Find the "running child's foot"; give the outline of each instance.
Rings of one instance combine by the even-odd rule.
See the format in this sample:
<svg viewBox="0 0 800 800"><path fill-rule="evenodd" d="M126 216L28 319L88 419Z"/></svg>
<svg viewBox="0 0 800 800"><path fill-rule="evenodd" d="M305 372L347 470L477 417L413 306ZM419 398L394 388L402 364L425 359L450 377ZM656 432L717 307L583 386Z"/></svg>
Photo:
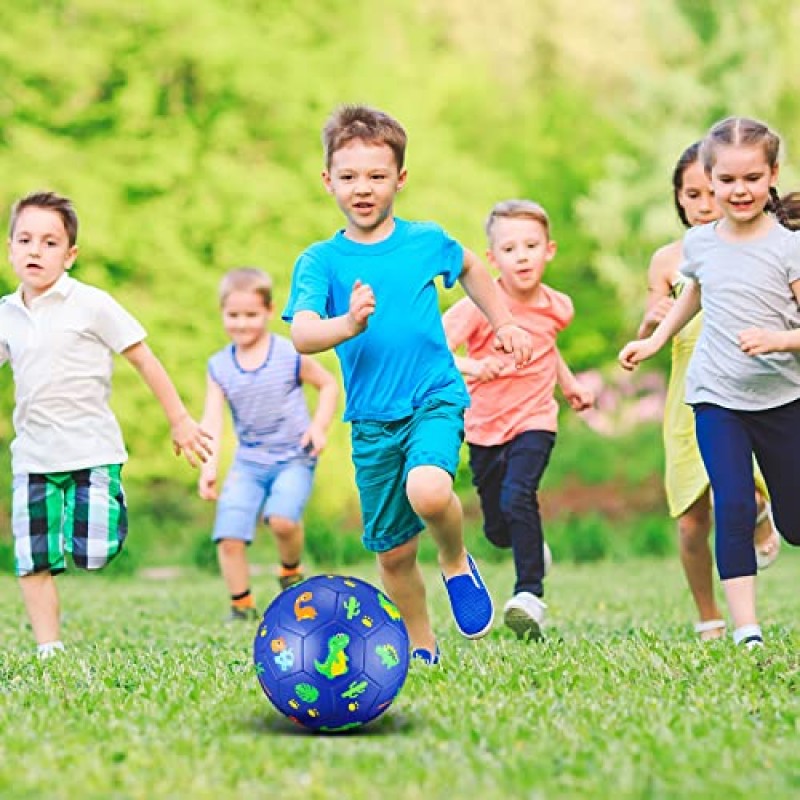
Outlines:
<svg viewBox="0 0 800 800"><path fill-rule="evenodd" d="M301 565L290 568L283 567L281 564L278 571L278 580L281 590L285 590L298 583L304 580L305 576Z"/></svg>
<svg viewBox="0 0 800 800"><path fill-rule="evenodd" d="M427 648L419 647L412 650L410 659L419 661L428 666L435 666L439 664L441 659L440 651L437 643L435 643L433 652Z"/></svg>
<svg viewBox="0 0 800 800"><path fill-rule="evenodd" d="M504 605L504 623L516 634L519 639L525 639L529 640L541 638L543 625L545 620L547 606L540 598L530 592L518 592Z"/></svg>
<svg viewBox="0 0 800 800"><path fill-rule="evenodd" d="M258 611L255 607L243 608L232 606L228 614L223 621L227 624L234 624L244 622L258 622L260 617Z"/></svg>
<svg viewBox="0 0 800 800"><path fill-rule="evenodd" d="M488 633L492 625L494 609L491 597L471 556L467 554L469 572L449 577L442 575L448 595L456 625L463 636L472 639L480 638Z"/></svg>
<svg viewBox="0 0 800 800"><path fill-rule="evenodd" d="M64 652L64 644L60 641L54 641L45 643L37 645L37 655L40 660L47 660L60 653Z"/></svg>

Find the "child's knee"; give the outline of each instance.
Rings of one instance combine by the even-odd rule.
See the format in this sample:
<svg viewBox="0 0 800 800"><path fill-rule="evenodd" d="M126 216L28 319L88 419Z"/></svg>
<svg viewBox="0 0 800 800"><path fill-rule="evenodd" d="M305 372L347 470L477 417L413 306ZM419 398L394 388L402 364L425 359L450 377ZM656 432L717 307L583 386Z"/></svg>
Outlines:
<svg viewBox="0 0 800 800"><path fill-rule="evenodd" d="M452 482L447 475L448 480L441 480L433 479L429 481L417 480L409 480L407 484L407 494L409 502L415 513L424 519L436 518L447 511L454 497Z"/></svg>
<svg viewBox="0 0 800 800"><path fill-rule="evenodd" d="M508 523L515 518L527 518L532 514L538 512L538 501L535 493L530 488L519 485L512 485L504 488L500 495L500 509L503 516Z"/></svg>
<svg viewBox="0 0 800 800"><path fill-rule="evenodd" d="M276 516L271 516L268 521L269 526L277 537L283 540L291 540L300 534L301 528L301 524L297 521L292 520L286 517Z"/></svg>
<svg viewBox="0 0 800 800"><path fill-rule="evenodd" d="M246 548L246 543L244 540L236 539L226 539L224 538L217 541L218 554L220 558L232 557L243 554Z"/></svg>

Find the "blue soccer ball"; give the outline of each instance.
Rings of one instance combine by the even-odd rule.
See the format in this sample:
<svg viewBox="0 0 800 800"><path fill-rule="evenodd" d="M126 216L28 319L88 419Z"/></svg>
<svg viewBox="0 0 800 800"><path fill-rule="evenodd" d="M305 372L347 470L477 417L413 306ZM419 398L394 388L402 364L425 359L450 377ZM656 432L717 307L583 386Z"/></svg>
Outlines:
<svg viewBox="0 0 800 800"><path fill-rule="evenodd" d="M409 640L405 625L396 607L379 589L362 580L352 577L319 575L301 582L280 593L265 612L254 641L254 663L261 687L276 708L292 720L312 730L337 731L359 727L381 715L397 696L406 678L409 662Z"/></svg>

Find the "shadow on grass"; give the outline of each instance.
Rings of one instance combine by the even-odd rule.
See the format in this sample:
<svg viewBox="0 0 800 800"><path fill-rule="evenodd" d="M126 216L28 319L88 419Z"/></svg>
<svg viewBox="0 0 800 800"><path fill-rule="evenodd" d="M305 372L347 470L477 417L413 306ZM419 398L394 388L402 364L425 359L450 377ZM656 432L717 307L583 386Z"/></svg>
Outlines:
<svg viewBox="0 0 800 800"><path fill-rule="evenodd" d="M251 717L245 721L246 728L258 734L284 736L307 737L376 737L400 735L409 735L418 727L414 718L406 714L390 712L367 724L356 728L332 732L324 731L313 731L278 714L263 714Z"/></svg>

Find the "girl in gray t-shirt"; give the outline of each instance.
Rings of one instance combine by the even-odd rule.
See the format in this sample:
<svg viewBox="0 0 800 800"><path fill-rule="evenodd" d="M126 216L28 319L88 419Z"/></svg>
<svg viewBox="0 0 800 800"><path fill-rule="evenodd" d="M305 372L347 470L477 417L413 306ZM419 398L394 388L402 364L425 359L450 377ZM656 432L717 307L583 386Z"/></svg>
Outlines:
<svg viewBox="0 0 800 800"><path fill-rule="evenodd" d="M689 230L684 240L682 274L688 279L685 291L650 337L626 344L618 359L627 370L653 355L702 308L703 328L688 369L686 401L694 410L697 439L714 495L717 565L733 620L735 641L750 648L764 645L755 607L756 564L752 541L755 507L752 459L755 455L771 495L776 524L789 544L800 545L800 494L795 486L800 467L800 232L793 232L776 190L780 139L768 127L754 120L736 117L715 124L703 142L701 156L723 219Z"/></svg>

